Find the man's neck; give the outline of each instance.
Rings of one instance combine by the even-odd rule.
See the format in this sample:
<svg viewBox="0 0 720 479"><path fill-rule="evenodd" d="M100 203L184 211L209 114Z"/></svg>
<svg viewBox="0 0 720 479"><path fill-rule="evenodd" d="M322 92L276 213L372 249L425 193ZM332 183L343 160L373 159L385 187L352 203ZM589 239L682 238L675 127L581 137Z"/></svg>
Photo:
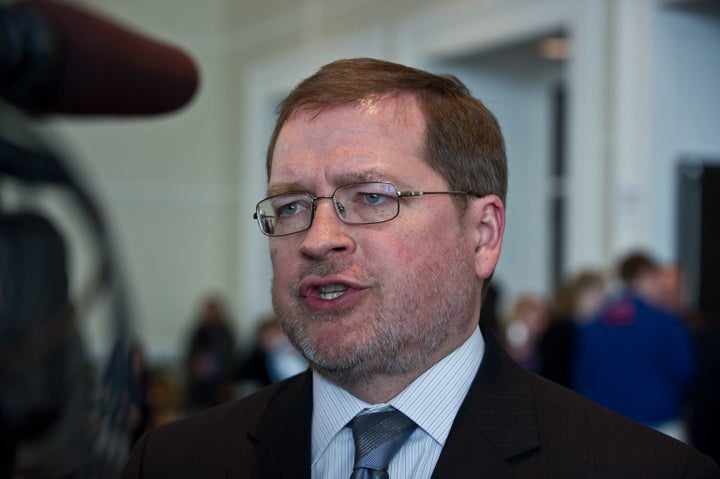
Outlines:
<svg viewBox="0 0 720 479"><path fill-rule="evenodd" d="M408 387L411 383L436 364L461 346L470 336L477 326L475 324L465 337L460 337L454 342L439 350L432 356L425 358L409 371L390 373L380 373L358 378L353 381L341 382L332 381L357 398L370 404L376 404L388 402Z"/></svg>
<svg viewBox="0 0 720 479"><path fill-rule="evenodd" d="M376 376L352 385L341 386L354 396L361 400L370 404L378 404L388 402L410 385L416 379L420 376L421 372L410 375L396 376Z"/></svg>

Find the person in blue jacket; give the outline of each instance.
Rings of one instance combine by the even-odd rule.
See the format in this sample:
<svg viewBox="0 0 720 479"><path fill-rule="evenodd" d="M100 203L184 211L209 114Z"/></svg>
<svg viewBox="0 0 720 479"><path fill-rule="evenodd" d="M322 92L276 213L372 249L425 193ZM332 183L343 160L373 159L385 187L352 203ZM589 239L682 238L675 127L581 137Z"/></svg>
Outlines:
<svg viewBox="0 0 720 479"><path fill-rule="evenodd" d="M594 401L623 415L682 440L686 439L682 417L684 398L693 375L695 359L692 337L681 318L657 306L657 281L659 268L650 256L642 252L628 254L621 262L619 272L625 287L620 295L606 306L595 319L578 330L575 357L573 364L573 388Z"/></svg>

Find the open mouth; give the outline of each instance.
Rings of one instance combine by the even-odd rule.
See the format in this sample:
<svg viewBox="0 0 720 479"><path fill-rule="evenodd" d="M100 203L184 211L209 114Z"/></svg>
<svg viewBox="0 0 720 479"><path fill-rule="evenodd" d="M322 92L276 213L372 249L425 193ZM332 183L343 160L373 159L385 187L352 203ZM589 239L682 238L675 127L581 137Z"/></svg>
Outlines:
<svg viewBox="0 0 720 479"><path fill-rule="evenodd" d="M325 300L332 300L337 298L341 296L349 289L348 286L337 284L335 285L331 285L319 287L317 290L320 297Z"/></svg>

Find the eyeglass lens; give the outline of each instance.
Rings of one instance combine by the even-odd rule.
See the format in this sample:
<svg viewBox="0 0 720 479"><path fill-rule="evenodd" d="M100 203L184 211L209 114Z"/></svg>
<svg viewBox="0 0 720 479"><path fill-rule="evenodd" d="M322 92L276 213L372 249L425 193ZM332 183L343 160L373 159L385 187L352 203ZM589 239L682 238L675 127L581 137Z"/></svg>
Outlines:
<svg viewBox="0 0 720 479"><path fill-rule="evenodd" d="M384 222L392 219L398 214L399 206L398 190L392 183L374 182L342 186L334 191L332 198L335 210L341 220L348 224L366 224ZM277 236L290 234L308 229L312 222L314 211L315 202L326 197L313 197L308 194L286 194L273 196L265 199L258 204L256 210L259 225L265 234Z"/></svg>

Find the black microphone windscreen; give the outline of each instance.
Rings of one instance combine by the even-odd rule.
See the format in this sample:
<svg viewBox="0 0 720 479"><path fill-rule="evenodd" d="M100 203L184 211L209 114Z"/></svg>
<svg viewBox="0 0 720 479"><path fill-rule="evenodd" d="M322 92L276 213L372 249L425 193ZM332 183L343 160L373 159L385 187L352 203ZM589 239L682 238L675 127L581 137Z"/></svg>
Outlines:
<svg viewBox="0 0 720 479"><path fill-rule="evenodd" d="M36 114L103 115L155 115L177 110L187 104L195 95L199 82L199 72L193 59L180 48L143 35L104 16L66 1L46 0L20 0L9 8L22 9L40 18L48 28L52 42L53 54L44 56L52 58L55 69L34 93L21 99L11 98L7 100L23 109Z"/></svg>

